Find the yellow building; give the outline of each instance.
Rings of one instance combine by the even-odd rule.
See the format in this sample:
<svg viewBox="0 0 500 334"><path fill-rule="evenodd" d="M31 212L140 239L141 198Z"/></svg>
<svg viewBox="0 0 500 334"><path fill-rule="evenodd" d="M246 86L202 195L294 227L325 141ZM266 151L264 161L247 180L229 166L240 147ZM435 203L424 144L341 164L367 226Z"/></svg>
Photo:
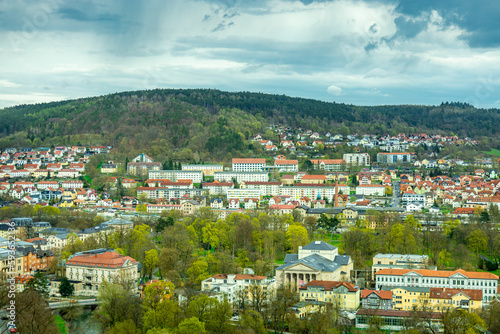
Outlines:
<svg viewBox="0 0 500 334"><path fill-rule="evenodd" d="M48 173L49 173L48 169L38 169L33 172L32 171L33 177L37 178L48 177Z"/></svg>
<svg viewBox="0 0 500 334"><path fill-rule="evenodd" d="M355 310L359 307L361 290L350 283L339 281L323 281L315 280L304 285L299 288L300 300L305 302L312 301L338 304L341 308L347 310Z"/></svg>
<svg viewBox="0 0 500 334"><path fill-rule="evenodd" d="M101 173L105 174L116 173L117 171L117 165L115 164L102 164L101 167Z"/></svg>
<svg viewBox="0 0 500 334"><path fill-rule="evenodd" d="M425 287L398 287L392 289L393 295L393 309L407 311L415 309L442 312L447 310L462 309L472 312L477 312L481 310L482 306L482 290L474 289L433 288Z"/></svg>
<svg viewBox="0 0 500 334"><path fill-rule="evenodd" d="M74 205L73 200L63 200L63 201L59 203L59 207L66 208L70 208L74 207Z"/></svg>

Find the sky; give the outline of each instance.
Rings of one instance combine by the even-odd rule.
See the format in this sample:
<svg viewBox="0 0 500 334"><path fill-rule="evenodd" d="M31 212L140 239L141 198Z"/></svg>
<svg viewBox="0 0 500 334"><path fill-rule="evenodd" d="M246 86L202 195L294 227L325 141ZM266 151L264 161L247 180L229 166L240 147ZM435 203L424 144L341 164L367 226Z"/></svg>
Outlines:
<svg viewBox="0 0 500 334"><path fill-rule="evenodd" d="M459 101L486 108L500 108L500 2L493 0L398 0L365 1L335 0L142 0L89 0L67 1L3 0L0 5L0 108L21 104L45 102L101 95L124 91L160 88L211 88L229 91L246 91L279 94L359 105L414 104L437 105L444 101Z"/></svg>

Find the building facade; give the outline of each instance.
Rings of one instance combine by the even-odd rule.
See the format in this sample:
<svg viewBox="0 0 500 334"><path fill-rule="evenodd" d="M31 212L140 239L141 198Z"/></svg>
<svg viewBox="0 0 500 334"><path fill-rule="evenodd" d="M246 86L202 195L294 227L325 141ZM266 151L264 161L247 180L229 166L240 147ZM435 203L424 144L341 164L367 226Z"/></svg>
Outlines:
<svg viewBox="0 0 500 334"><path fill-rule="evenodd" d="M265 159L255 158L245 159L247 158L233 158L232 161L232 171L237 172L255 172L262 171L262 170L265 165Z"/></svg>

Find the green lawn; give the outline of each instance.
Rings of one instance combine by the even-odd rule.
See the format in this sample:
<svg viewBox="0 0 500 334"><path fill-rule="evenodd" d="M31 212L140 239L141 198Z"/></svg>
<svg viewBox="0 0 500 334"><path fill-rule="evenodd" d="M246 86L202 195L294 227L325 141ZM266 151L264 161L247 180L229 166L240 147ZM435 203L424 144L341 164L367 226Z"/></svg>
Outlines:
<svg viewBox="0 0 500 334"><path fill-rule="evenodd" d="M493 148L489 151L483 151L483 153L490 155L497 156L495 157L500 157L500 150L494 149Z"/></svg>
<svg viewBox="0 0 500 334"><path fill-rule="evenodd" d="M64 321L60 315L56 315L55 318L56 323L60 334L66 334L68 333L67 330L65 321Z"/></svg>

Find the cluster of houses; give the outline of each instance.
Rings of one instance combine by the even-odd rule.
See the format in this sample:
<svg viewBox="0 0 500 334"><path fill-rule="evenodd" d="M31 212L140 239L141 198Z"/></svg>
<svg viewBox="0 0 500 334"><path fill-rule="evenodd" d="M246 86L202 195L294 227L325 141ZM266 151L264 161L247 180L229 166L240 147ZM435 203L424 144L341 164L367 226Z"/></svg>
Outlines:
<svg viewBox="0 0 500 334"><path fill-rule="evenodd" d="M458 146L467 145L475 146L480 143L470 138L460 138L453 136L429 135L425 133L417 133L409 135L400 133L395 136L385 135L381 136L366 134L361 135L355 134L348 135L327 133L322 134L300 128L292 128L273 124L272 128L279 137L279 143L274 143L270 140L264 138L259 134L253 137L253 141L259 143L264 146L266 151L278 151L277 145L290 151L299 151L302 149L315 149L319 146L328 147L332 148L338 145L345 145L360 148L371 149L376 148L382 151L390 152L401 151L405 151L412 147L422 146L428 148L443 148L447 145L454 145Z"/></svg>

